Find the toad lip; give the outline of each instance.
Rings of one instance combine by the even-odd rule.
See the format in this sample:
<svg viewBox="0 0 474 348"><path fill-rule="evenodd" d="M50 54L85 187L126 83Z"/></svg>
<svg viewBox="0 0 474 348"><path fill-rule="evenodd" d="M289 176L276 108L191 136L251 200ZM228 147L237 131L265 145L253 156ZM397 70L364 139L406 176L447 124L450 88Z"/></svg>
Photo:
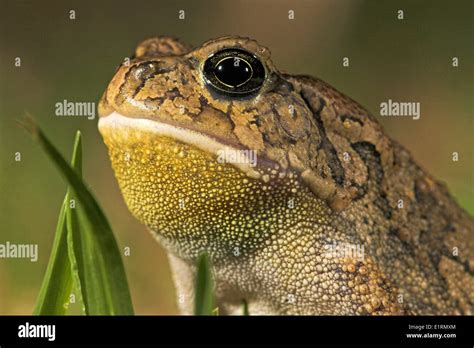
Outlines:
<svg viewBox="0 0 474 348"><path fill-rule="evenodd" d="M114 128L117 129L132 128L149 132L168 137L190 145L212 154L218 156L223 152L234 152L242 150L223 143L203 133L162 122L143 118L131 118L114 112L104 117L101 117L98 124L100 132L104 135L108 132L113 132ZM253 166L251 161L241 161L237 162L228 162L239 169L251 178L259 179L261 175Z"/></svg>

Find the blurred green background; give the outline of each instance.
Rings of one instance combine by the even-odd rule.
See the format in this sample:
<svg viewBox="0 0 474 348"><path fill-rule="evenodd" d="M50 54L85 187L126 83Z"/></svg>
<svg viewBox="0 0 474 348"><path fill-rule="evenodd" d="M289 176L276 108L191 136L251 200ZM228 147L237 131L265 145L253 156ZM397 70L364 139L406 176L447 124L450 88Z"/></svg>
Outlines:
<svg viewBox="0 0 474 348"><path fill-rule="evenodd" d="M389 134L408 148L421 165L446 184L462 206L474 214L473 173L474 166L473 145L473 1L358 1L354 0L322 1L160 1L1 1L0 20L0 243L39 243L39 260L35 263L22 259L0 259L0 314L31 314L48 260L58 213L66 188L65 183L40 149L14 122L30 112L66 157L70 156L75 130L80 129L83 135L85 177L109 218L121 248L129 246L132 254L124 259L136 314L177 314L172 280L164 252L142 225L135 221L125 206L117 186L104 145L97 130L97 121L81 117L58 117L54 115L55 103L64 101L97 101L122 60L132 54L137 43L146 38L158 35L173 35L196 46L209 39L225 35L250 36L271 49L274 63L286 72L319 76L378 115L380 102L390 100L421 102L421 119L416 121L406 118L385 118L381 120ZM460 162L451 162L452 151L460 152ZM342 57L350 57L350 68L342 67ZM451 67L452 57L459 57L459 68ZM404 10L405 20L397 20L397 9ZM69 20L69 10L76 10L76 20ZM295 20L288 20L288 10L295 10ZM21 57L21 67L14 67L14 57ZM178 10L185 10L185 20L178 19ZM21 152L22 161L14 162L15 152Z"/></svg>

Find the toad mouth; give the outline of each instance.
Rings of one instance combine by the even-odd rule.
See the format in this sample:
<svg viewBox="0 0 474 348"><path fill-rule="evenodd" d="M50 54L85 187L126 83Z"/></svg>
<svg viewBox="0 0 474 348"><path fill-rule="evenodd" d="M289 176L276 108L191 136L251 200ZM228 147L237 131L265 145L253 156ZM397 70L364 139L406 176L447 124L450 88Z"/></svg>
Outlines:
<svg viewBox="0 0 474 348"><path fill-rule="evenodd" d="M170 138L179 142L184 143L216 156L222 156L222 153L242 153L242 150L227 144L222 143L214 138L209 136L204 133L158 121L142 118L133 118L124 116L116 112L112 113L99 119L99 129L102 135L113 136L114 131L131 128L137 131L150 132L158 136L162 136ZM251 178L258 179L263 175L255 169L255 161L248 157L247 160L231 162L230 163Z"/></svg>

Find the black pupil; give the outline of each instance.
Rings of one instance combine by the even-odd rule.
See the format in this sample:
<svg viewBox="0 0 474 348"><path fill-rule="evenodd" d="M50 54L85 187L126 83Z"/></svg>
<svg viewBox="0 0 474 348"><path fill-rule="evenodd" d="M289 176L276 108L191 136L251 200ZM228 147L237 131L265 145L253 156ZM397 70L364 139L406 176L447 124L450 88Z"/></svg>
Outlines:
<svg viewBox="0 0 474 348"><path fill-rule="evenodd" d="M252 69L249 63L242 59L234 57L227 57L222 60L215 65L214 73L217 79L223 83L229 86L234 87L241 85L249 80L252 76Z"/></svg>
<svg viewBox="0 0 474 348"><path fill-rule="evenodd" d="M202 68L204 80L211 89L221 95L240 98L255 95L264 84L266 73L264 66L257 56L250 52L237 48L228 48L216 52L208 57Z"/></svg>

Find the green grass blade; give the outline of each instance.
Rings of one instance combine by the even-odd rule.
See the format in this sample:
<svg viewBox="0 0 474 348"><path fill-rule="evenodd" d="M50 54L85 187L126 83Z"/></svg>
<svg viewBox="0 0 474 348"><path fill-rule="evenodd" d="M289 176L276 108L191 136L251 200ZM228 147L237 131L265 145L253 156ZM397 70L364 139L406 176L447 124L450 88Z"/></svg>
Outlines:
<svg viewBox="0 0 474 348"><path fill-rule="evenodd" d="M67 246L70 264L70 269L75 287L77 296L83 313L87 314L86 307L84 301L84 294L81 284L81 276L78 265L77 256L75 252L74 245L73 234L81 233L77 224L77 214L76 209L80 209L78 205L74 204L74 207L70 206L72 202L77 202L73 189L69 189L69 198L66 213ZM82 179L82 146L79 147L78 151L73 153L72 161L74 164L73 168L77 175ZM78 140L81 145L81 136L79 131L76 132L76 140Z"/></svg>
<svg viewBox="0 0 474 348"><path fill-rule="evenodd" d="M66 217L66 212L69 208L70 194L69 189L62 204L57 224L55 236L51 253L47 268L36 303L33 313L35 315L65 315L69 304L69 298L73 284L73 280L71 276L71 266L68 255ZM81 142L80 133L78 132L75 139L71 164L74 169L80 174L81 172Z"/></svg>
<svg viewBox="0 0 474 348"><path fill-rule="evenodd" d="M42 131L35 124L29 123L27 127L68 182L72 190L72 195L78 200L74 214L69 209L66 213L67 225L71 232L72 247L68 246L75 256L77 271L79 276L80 288L85 307L86 314L99 315L133 315L133 308L125 272L118 246L110 226L100 207L77 173L72 169Z"/></svg>
<svg viewBox="0 0 474 348"><path fill-rule="evenodd" d="M249 313L248 304L246 300L244 298L243 303L242 314L243 316L247 316L251 315Z"/></svg>
<svg viewBox="0 0 474 348"><path fill-rule="evenodd" d="M49 262L47 268L36 303L33 313L35 315L64 315L67 310L67 305L72 287L72 283L71 270L68 256L67 241L66 218L66 208L69 201L68 194L66 194L60 211L54 240Z"/></svg>
<svg viewBox="0 0 474 348"><path fill-rule="evenodd" d="M213 315L214 313L215 302L214 295L214 280L212 274L210 262L209 258L207 253L203 253L198 257L197 264L197 268L195 290L195 315Z"/></svg>

